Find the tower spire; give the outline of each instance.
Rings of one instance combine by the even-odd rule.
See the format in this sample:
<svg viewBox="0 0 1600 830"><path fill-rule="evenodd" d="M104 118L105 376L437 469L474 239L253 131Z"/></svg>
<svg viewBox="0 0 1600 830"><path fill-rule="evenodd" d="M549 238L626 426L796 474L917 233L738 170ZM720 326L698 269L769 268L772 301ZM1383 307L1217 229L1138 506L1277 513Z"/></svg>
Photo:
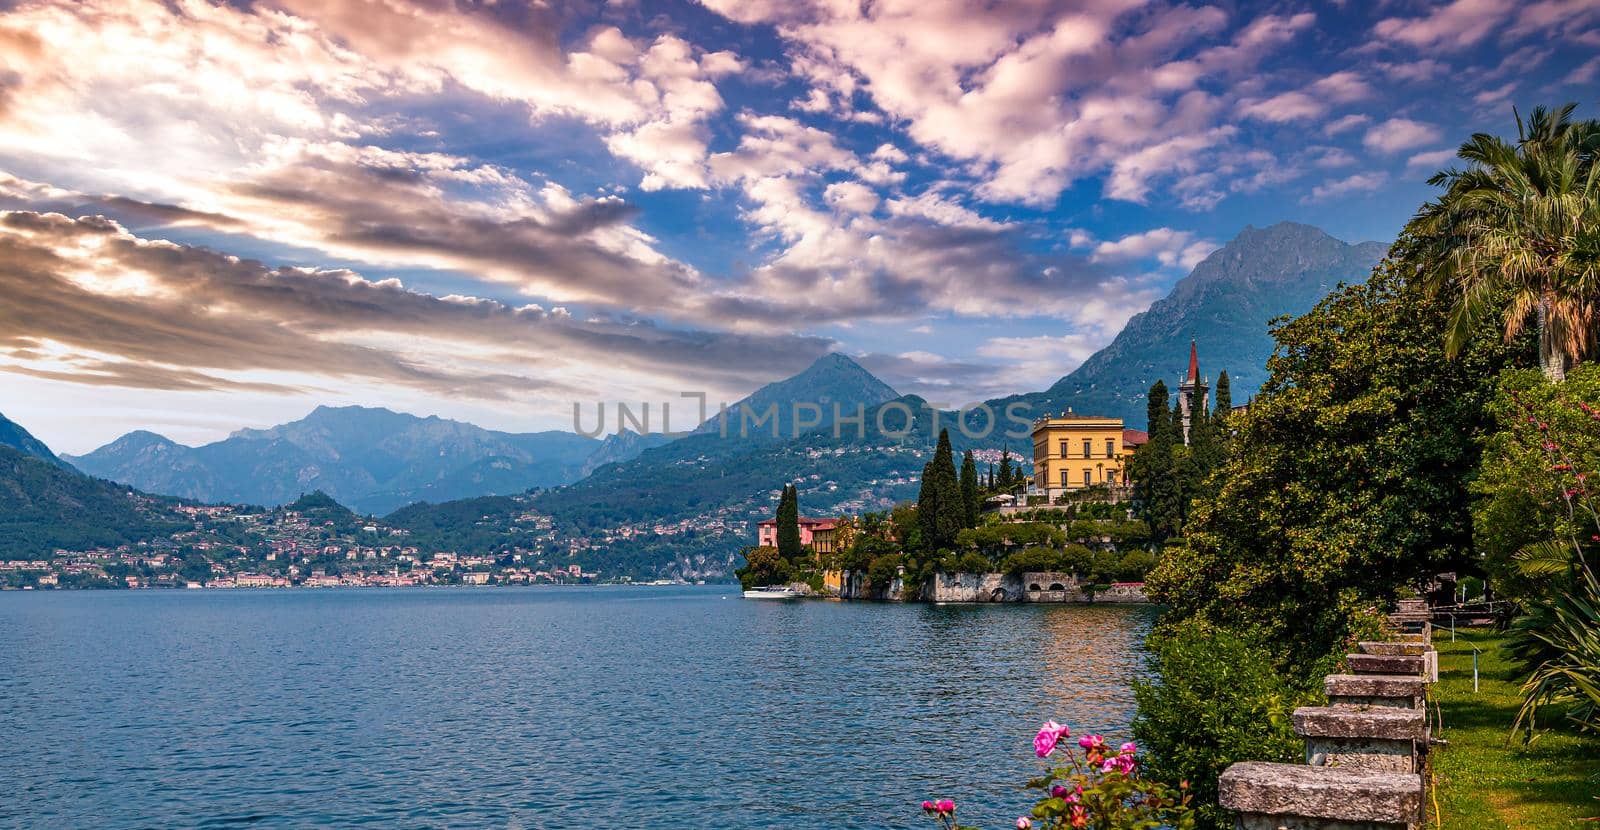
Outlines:
<svg viewBox="0 0 1600 830"><path fill-rule="evenodd" d="M1196 341L1191 339L1191 351L1186 379L1190 383L1196 383L1199 379L1199 371Z"/></svg>

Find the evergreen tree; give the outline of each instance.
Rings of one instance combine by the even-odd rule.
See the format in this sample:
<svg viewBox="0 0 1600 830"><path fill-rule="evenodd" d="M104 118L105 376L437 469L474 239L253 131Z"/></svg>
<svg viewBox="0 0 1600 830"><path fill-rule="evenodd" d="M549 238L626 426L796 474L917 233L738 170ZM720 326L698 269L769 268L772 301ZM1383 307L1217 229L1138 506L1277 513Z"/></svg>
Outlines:
<svg viewBox="0 0 1600 830"><path fill-rule="evenodd" d="M996 488L996 475L995 466L992 462L988 465L987 484L986 489L992 493Z"/></svg>
<svg viewBox="0 0 1600 830"><path fill-rule="evenodd" d="M929 460L923 467L917 502L916 521L919 531L919 540L923 548L929 550L937 549L934 541L937 536L937 524L939 493L935 461Z"/></svg>
<svg viewBox="0 0 1600 830"><path fill-rule="evenodd" d="M1157 379L1148 393L1147 416L1148 441L1136 451L1133 461L1136 484L1139 490L1140 513L1150 528L1153 540L1159 542L1175 534L1180 523L1179 506L1182 491L1175 451L1182 443L1181 419L1175 419L1168 407L1170 398L1165 384Z"/></svg>
<svg viewBox="0 0 1600 830"><path fill-rule="evenodd" d="M1227 371L1219 373L1216 391L1216 402L1212 422L1212 438L1216 445L1217 467L1226 461L1230 450L1233 427L1229 423L1232 408L1230 383Z"/></svg>
<svg viewBox="0 0 1600 830"><path fill-rule="evenodd" d="M963 527L967 528L976 527L980 503L978 476L972 451L968 450L964 453L963 462L960 470L959 489L964 509L963 522Z"/></svg>
<svg viewBox="0 0 1600 830"><path fill-rule="evenodd" d="M1213 418L1214 421L1220 422L1230 414L1232 409L1230 380L1226 371L1222 371L1218 376L1215 393L1216 400Z"/></svg>
<svg viewBox="0 0 1600 830"><path fill-rule="evenodd" d="M799 561L802 551L798 522L799 514L797 489L792 485L786 485L778 507L776 535L778 551L785 560L792 562Z"/></svg>
<svg viewBox="0 0 1600 830"><path fill-rule="evenodd" d="M998 482L998 489L1003 492L1008 492L1013 488L1014 482L1012 466L1008 447L1003 450L1000 466Z"/></svg>
<svg viewBox="0 0 1600 830"><path fill-rule="evenodd" d="M956 535L964 528L967 511L963 504L961 488L953 459L953 453L947 430L941 430L933 459L931 463L935 490L935 511L932 523L933 537L924 540L928 551L954 548Z"/></svg>

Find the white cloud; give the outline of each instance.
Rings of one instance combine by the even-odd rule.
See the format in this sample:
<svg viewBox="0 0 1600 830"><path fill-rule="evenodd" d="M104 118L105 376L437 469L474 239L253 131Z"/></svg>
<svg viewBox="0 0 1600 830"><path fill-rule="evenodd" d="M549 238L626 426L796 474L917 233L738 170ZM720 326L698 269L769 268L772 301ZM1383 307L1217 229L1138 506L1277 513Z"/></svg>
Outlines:
<svg viewBox="0 0 1600 830"><path fill-rule="evenodd" d="M1154 259L1162 265L1168 267L1181 267L1186 270L1192 269L1219 246L1214 242L1199 239L1191 232L1162 227L1129 235L1114 241L1104 241L1097 244L1092 253L1091 262L1117 262L1138 259Z"/></svg>
<svg viewBox="0 0 1600 830"><path fill-rule="evenodd" d="M1328 123L1324 128L1324 132L1329 135L1336 135L1359 127L1370 122L1371 118L1364 114L1349 114Z"/></svg>
<svg viewBox="0 0 1600 830"><path fill-rule="evenodd" d="M1453 149L1441 149L1415 154L1408 159L1406 167L1408 172L1422 171L1430 174L1444 168L1457 158L1457 152Z"/></svg>
<svg viewBox="0 0 1600 830"><path fill-rule="evenodd" d="M1355 174L1342 179L1333 180L1314 187L1307 201L1319 201L1346 194L1376 190L1386 183L1386 178L1383 174L1375 172Z"/></svg>
<svg viewBox="0 0 1600 830"><path fill-rule="evenodd" d="M1440 137L1439 130L1434 126L1404 118L1393 118L1372 126L1363 137L1363 145L1370 150L1386 154L1392 154L1434 142Z"/></svg>

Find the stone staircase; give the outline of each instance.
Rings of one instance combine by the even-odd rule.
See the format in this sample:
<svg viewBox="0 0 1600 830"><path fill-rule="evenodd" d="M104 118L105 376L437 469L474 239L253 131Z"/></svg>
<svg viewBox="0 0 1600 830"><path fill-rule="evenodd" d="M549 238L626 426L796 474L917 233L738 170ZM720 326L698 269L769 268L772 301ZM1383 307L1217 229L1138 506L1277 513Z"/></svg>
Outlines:
<svg viewBox="0 0 1600 830"><path fill-rule="evenodd" d="M1430 735L1425 702L1426 685L1437 680L1437 655L1431 645L1431 617L1424 600L1402 600L1388 623L1399 632L1394 640L1359 643L1358 652L1346 658L1351 673L1325 677L1326 706L1301 707L1293 713L1294 731L1306 741L1305 765L1252 762L1232 764L1220 778L1220 804L1238 812L1238 830L1416 830L1424 825L1424 786Z"/></svg>

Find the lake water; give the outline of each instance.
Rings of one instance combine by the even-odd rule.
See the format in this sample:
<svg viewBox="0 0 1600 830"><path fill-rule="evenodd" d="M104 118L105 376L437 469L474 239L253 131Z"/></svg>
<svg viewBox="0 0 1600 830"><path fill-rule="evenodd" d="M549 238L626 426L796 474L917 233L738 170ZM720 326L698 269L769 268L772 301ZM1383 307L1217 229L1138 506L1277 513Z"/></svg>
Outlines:
<svg viewBox="0 0 1600 830"><path fill-rule="evenodd" d="M1030 801L1019 786L1039 768L1030 744L1038 722L1053 717L1083 731L1124 736L1133 706L1129 683L1142 669L1139 645L1154 614L1149 608L1102 606L942 606L742 600L731 587L3 593L0 603L0 827L102 827L341 826L515 828L930 828L916 804L934 795L956 798L965 821L1005 829Z"/></svg>

